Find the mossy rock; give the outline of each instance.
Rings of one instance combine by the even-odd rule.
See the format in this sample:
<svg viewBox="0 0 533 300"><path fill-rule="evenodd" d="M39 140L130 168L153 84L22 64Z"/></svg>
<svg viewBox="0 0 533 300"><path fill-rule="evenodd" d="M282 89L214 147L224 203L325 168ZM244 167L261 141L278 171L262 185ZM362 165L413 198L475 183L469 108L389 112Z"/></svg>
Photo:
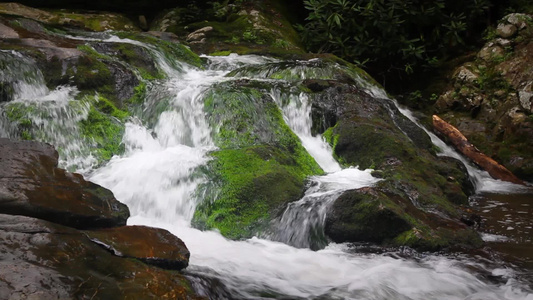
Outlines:
<svg viewBox="0 0 533 300"><path fill-rule="evenodd" d="M344 192L334 203L329 210L326 219L325 232L334 242L372 242L387 246L408 246L421 251L436 251L444 249L458 250L462 248L474 248L482 245L482 241L477 232L458 221L443 217L437 213L421 211L407 198L384 187L368 187Z"/></svg>
<svg viewBox="0 0 533 300"><path fill-rule="evenodd" d="M217 228L225 236L236 239L250 237L260 232L285 206L289 202L297 200L303 195L306 177L321 174L322 170L301 144L299 140L284 122L280 110L266 92L261 90L262 83L250 81L224 82L214 87L205 96L205 109L208 121L214 129L213 138L220 150L211 154L215 158L208 165L207 171L210 182L198 191L204 195L205 200L197 209L194 220L195 225L202 228Z"/></svg>
<svg viewBox="0 0 533 300"><path fill-rule="evenodd" d="M364 188L357 190L343 193L335 202L331 209L329 210L326 218L325 233L336 242L358 241L383 242L384 240L391 239L403 232L412 228L406 219L402 219L402 210L395 203L391 201L382 193L372 188Z"/></svg>
<svg viewBox="0 0 533 300"><path fill-rule="evenodd" d="M233 239L248 238L261 232L265 227L285 206L289 202L298 200L303 195L305 178L321 171L316 169L311 172L304 172L310 166L302 166L291 154L276 147L265 145L236 149L221 150L212 154L214 158L208 165L212 183L206 189L219 188L219 192L211 199L206 199L197 209L193 223L197 226L203 228L216 228L225 236Z"/></svg>
<svg viewBox="0 0 533 300"><path fill-rule="evenodd" d="M87 96L83 101L87 101L91 104L87 119L80 121L80 131L82 135L93 147L98 160L101 163L110 160L113 155L117 155L124 152L124 145L121 143L125 128L124 125L126 118L129 117L129 113L119 109L110 101L102 96L92 98Z"/></svg>

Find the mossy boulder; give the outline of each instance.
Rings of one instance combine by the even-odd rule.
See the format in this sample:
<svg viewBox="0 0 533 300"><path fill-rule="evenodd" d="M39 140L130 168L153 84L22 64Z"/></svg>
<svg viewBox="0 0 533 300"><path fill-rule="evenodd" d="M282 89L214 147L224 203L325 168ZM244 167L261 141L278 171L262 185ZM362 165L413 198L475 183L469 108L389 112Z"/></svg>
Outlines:
<svg viewBox="0 0 533 300"><path fill-rule="evenodd" d="M389 200L380 193L366 195L382 199L384 211L370 212L367 224L374 222L378 227L383 228L379 220L371 220L370 215L379 218L381 212L394 220L398 217L425 236L435 239L435 234L444 241L438 243L442 248L452 242L440 235L438 230L416 216L413 212L442 214L453 220L459 220L461 215L458 205L468 205L467 196L474 190L464 168L453 159L444 159L437 157L429 138L423 130L402 115L391 100L372 97L361 87L330 81L321 82L314 80L303 82L310 86L314 110L328 121L321 123L331 125L326 129L317 125L317 130L321 129L334 151L334 154L342 164L358 166L363 169L370 168L374 169L373 175L383 179L377 186L414 207L408 214L400 213L398 203ZM380 242L393 239L400 234L392 229L391 233L378 233ZM372 201L373 205L354 206L357 211L379 207ZM351 226L357 226L357 217L352 215ZM370 237L366 241L377 241ZM409 219L408 215L412 216L413 220ZM366 203L364 199L359 203Z"/></svg>
<svg viewBox="0 0 533 300"><path fill-rule="evenodd" d="M421 251L436 251L444 249L455 250L482 246L482 240L476 232L460 221L444 217L437 213L420 210L407 198L399 193L382 185L381 187L363 188L344 192L333 204L326 217L325 228L326 235L336 242L357 242L361 243L372 242L387 246L408 246Z"/></svg>
<svg viewBox="0 0 533 300"><path fill-rule="evenodd" d="M392 239L404 231L411 229L409 222L402 217L401 207L391 201L388 197L378 190L373 188L362 188L362 189L345 192L337 199L332 207L328 212L325 225L325 233L336 242L351 242L360 241L381 242Z"/></svg>
<svg viewBox="0 0 533 300"><path fill-rule="evenodd" d="M208 120L214 129L213 136L215 143L221 150L212 153L213 159L207 166L210 183L202 187L201 191L206 199L197 208L194 222L198 227L219 229L223 235L234 239L250 237L260 232L285 206L289 202L297 200L303 195L306 176L321 174L322 170L302 146L299 140L284 122L281 112L267 92L261 88L262 83L250 81L235 81L220 84L214 87L205 97L205 109Z"/></svg>

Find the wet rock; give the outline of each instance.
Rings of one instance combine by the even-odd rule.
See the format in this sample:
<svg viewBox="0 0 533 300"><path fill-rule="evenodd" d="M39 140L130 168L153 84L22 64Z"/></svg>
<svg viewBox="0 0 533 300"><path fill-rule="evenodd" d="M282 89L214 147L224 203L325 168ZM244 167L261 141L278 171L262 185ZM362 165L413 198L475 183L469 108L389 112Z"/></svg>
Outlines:
<svg viewBox="0 0 533 300"><path fill-rule="evenodd" d="M110 251L115 255L122 257L136 258L148 264L160 267L166 269L180 270L188 266L190 254L184 243L180 239L163 229L140 226L126 226L95 231L85 231L90 239Z"/></svg>
<svg viewBox="0 0 533 300"><path fill-rule="evenodd" d="M399 112L389 99L377 99L352 86L329 82L328 87L324 85L312 95L313 105L322 108L321 113L328 111L335 116L336 124L326 130L323 134L331 145L337 158L345 164L374 169L382 180L377 184L382 190L364 195L380 201L369 201L372 211L364 221L355 220L356 215L346 213L345 224L338 226L346 228L356 228L362 232L366 231L357 225L363 223L369 227L376 226L383 229L376 241L371 237L359 236L367 240L381 243L387 240L394 240L393 244L402 245L416 245L416 247L436 249L453 244L454 236L450 234L459 222L460 214L457 205L468 205L467 196L474 191L464 167L455 160L448 160L437 157L426 133ZM399 223L398 218L408 221L409 227L401 232L395 231L394 226L386 226L379 222L385 221L386 217ZM440 216L443 221L438 224L425 221L431 218L429 212ZM466 228L467 235L474 237L470 246L476 246L479 239ZM381 211L376 203L384 204ZM342 216L343 207L337 210ZM404 207L409 207L409 211L404 211ZM404 233L413 240L405 238ZM385 228L389 228L391 232L386 232ZM362 205L361 210L367 206ZM382 196L385 191L387 196ZM468 239L463 243L468 244Z"/></svg>
<svg viewBox="0 0 533 300"><path fill-rule="evenodd" d="M0 82L0 103L3 102L7 102L12 100L13 98L14 93L13 84L12 82L7 82L3 81L5 82Z"/></svg>
<svg viewBox="0 0 533 300"><path fill-rule="evenodd" d="M381 242L392 239L401 233L410 229L411 227L408 222L401 217L401 208L397 207L381 192L374 188L364 188L360 189L344 192L335 202L326 215L325 230L326 235L336 242Z"/></svg>
<svg viewBox="0 0 533 300"><path fill-rule="evenodd" d="M131 98L134 94L134 89L139 83L139 81L133 72L119 63L114 62L110 62L106 65L108 66L112 76L114 79L114 94L118 101L117 106L122 108L122 102L126 100Z"/></svg>
<svg viewBox="0 0 533 300"><path fill-rule="evenodd" d="M0 214L0 293L0 297L7 299L87 299L91 298L108 299L159 299L167 297L174 299L199 299L194 295L186 278L178 272L164 270L144 263L138 260L117 257L90 240L83 232L53 223L33 218Z"/></svg>
<svg viewBox="0 0 533 300"><path fill-rule="evenodd" d="M84 229L110 227L125 225L126 220L129 216L129 210L125 205L116 200L110 191L93 183L84 180L81 175L57 168L58 155L52 146L43 143L26 141L14 141L7 139L0 139L0 208L3 213L30 216L71 227Z"/></svg>
<svg viewBox="0 0 533 300"><path fill-rule="evenodd" d="M191 33L187 36L187 41L192 42L198 42L203 40L205 42L206 33L213 30L213 27L211 26L207 26L202 28L201 28Z"/></svg>
<svg viewBox="0 0 533 300"><path fill-rule="evenodd" d="M411 197L415 196L409 186L403 186L388 182L378 187L363 188L344 192L333 204L327 212L325 226L325 232L334 242L371 242L383 245L402 246L408 246L423 251L433 251L443 249L454 249L478 247L482 242L478 234L472 229L463 224L459 216L455 221L437 211L428 211L420 210L412 198L408 198L402 195L401 191L411 193Z"/></svg>

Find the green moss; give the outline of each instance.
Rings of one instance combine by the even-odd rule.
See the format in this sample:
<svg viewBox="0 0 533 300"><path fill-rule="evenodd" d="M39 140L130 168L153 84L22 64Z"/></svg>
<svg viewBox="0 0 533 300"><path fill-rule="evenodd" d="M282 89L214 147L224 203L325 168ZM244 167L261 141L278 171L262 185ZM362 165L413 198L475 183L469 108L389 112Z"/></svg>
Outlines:
<svg viewBox="0 0 533 300"><path fill-rule="evenodd" d="M299 140L284 122L281 112L270 97L262 89L262 83L254 82L226 82L215 86L204 98L204 107L208 121L215 130L213 136L215 144L223 150L213 153L214 160L209 163L209 174L211 184L209 196L205 202L198 207L195 216L195 225L205 228L218 228L223 235L232 238L241 238L250 237L261 230L287 202L298 200L302 195L306 177L324 173L302 146ZM212 193L216 189L219 193Z"/></svg>
<svg viewBox="0 0 533 300"><path fill-rule="evenodd" d="M227 56L231 54L231 51L217 51L212 53L208 54L211 56Z"/></svg>
<svg viewBox="0 0 533 300"><path fill-rule="evenodd" d="M302 166L298 158L276 147L265 145L247 147L242 149L231 149L218 151L212 154L215 159L208 166L213 175L212 179L220 189L215 198L209 199L198 207L195 216L195 224L207 228L217 228L224 236L235 239L242 238L248 238L261 231L268 223L288 202L297 200L302 196L304 179L321 171L315 168Z"/></svg>
<svg viewBox="0 0 533 300"><path fill-rule="evenodd" d="M91 101L91 106L87 118L80 122L80 131L82 135L93 144L96 153L100 162L107 161L114 155L120 154L124 151L124 147L121 143L124 130L124 121L129 115L127 112L116 108L109 100L101 96L92 99L85 99L85 101Z"/></svg>

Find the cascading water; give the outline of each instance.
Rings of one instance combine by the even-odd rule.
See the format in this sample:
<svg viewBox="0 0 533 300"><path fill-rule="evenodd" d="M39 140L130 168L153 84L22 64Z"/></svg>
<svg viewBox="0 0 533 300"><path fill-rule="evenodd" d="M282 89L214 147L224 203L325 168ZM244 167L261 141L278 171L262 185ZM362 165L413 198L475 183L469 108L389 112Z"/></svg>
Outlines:
<svg viewBox="0 0 533 300"><path fill-rule="evenodd" d="M33 61L14 51L8 52L0 51L0 61L7 72L1 72L0 82L11 84L12 88L11 101L0 104L0 115L4 113L7 117L0 122L0 133L8 137L19 137L21 129L24 136L33 134L35 139L54 144L60 153L60 166L71 170L88 171L97 163L91 153L90 148L81 138L78 123L87 118L89 110L89 103L82 101L75 101L74 98L78 92L76 88L67 86L61 86L51 91L47 88L42 74ZM37 132L30 132L30 127L39 128Z"/></svg>
<svg viewBox="0 0 533 300"><path fill-rule="evenodd" d="M129 206L132 214L129 223L165 228L184 240L192 255L187 273L218 278L231 293L233 298L250 299L266 298L299 299L319 298L324 299L529 299L533 298L518 287L511 269L487 266L469 259L427 255L414 258L400 258L391 253L382 255L354 253L345 245L330 244L323 250L298 249L282 243L256 238L243 241L229 241L214 231L201 231L191 227L190 223L198 198L194 192L199 184L206 180L197 169L210 159L207 153L215 148L210 135L211 131L204 118L202 96L212 83L231 79L222 76L239 65L262 64L271 60L258 57L241 57L231 56L227 58L212 58L212 69L202 71L185 67L168 75L169 79L161 85L148 90L143 112L128 121L123 139L125 153L91 173L84 171L90 179L112 190L118 199ZM341 170L330 157L324 159L318 154L312 154L329 174L311 179L317 183L305 194L334 198L334 194L345 189L369 185L375 181L368 172L350 168ZM289 105L280 105L288 124L302 140L309 138L308 125L300 126L292 122L307 117L305 96L297 95L292 98ZM311 153L320 153L328 147L318 137L305 146ZM502 278L506 283L491 283L477 277L476 272ZM282 95L274 91L271 95L275 100ZM161 109L149 109L162 103ZM71 159L63 155L62 160ZM57 115L62 119L67 116Z"/></svg>
<svg viewBox="0 0 533 300"><path fill-rule="evenodd" d="M303 145L327 174L323 176L315 176L310 179L310 187L301 200L289 204L279 221L273 225L275 232L269 237L274 240L283 242L296 247L303 248L320 249L327 245L327 241L324 235L323 230L326 213L329 205L338 198L343 191L369 186L378 181L370 175L370 170L362 171L355 168L342 169L333 156L331 148L320 135L312 136L311 131L312 122L311 117L311 103L304 93L284 95L278 90L273 90L270 95L282 110L284 119L291 129L300 139Z"/></svg>

